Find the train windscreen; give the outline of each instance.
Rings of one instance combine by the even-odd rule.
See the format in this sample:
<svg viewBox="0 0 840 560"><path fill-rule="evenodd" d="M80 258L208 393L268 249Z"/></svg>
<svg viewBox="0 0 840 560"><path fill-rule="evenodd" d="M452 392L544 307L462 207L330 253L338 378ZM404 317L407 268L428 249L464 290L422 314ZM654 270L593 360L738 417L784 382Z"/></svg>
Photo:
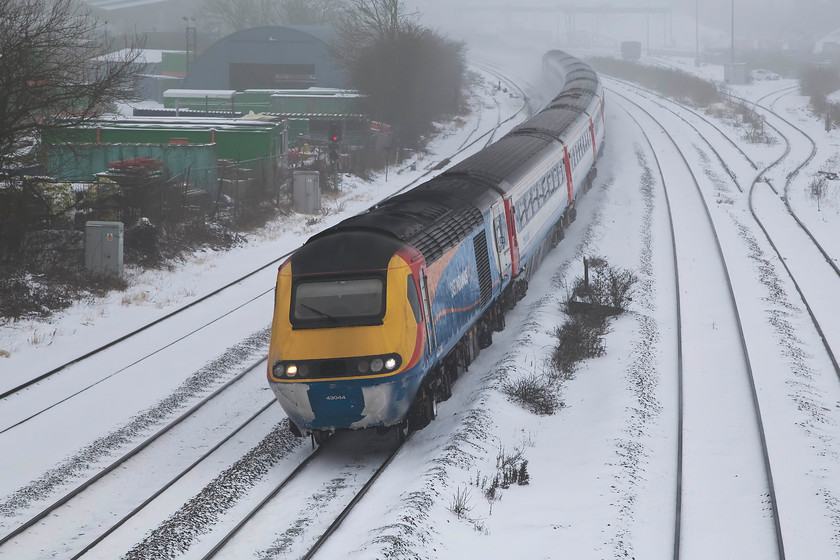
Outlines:
<svg viewBox="0 0 840 560"><path fill-rule="evenodd" d="M332 326L353 326L365 324L380 324L385 311L384 282L382 278L358 278L337 280L305 281L297 283L293 296L293 312L292 321L294 326L302 328L320 328Z"/></svg>

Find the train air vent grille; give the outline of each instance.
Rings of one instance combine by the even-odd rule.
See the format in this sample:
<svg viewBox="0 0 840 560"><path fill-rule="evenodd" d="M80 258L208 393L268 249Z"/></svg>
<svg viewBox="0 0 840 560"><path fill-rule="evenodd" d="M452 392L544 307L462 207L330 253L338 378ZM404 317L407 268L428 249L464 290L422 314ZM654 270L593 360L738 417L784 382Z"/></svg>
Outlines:
<svg viewBox="0 0 840 560"><path fill-rule="evenodd" d="M427 263L432 263L443 255L445 251L461 242L476 228L484 222L481 212L474 207L468 207L459 211L453 212L416 235L408 241L412 245L422 253Z"/></svg>
<svg viewBox="0 0 840 560"><path fill-rule="evenodd" d="M492 296L492 284L489 257L485 232L483 231L473 238L475 257L477 265L481 299L482 306L489 302Z"/></svg>

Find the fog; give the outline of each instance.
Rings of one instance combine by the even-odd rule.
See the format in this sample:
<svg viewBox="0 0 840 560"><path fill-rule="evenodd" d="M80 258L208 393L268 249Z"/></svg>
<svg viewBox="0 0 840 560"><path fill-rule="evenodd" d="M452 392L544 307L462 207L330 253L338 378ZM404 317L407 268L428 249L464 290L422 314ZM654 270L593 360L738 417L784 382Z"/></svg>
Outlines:
<svg viewBox="0 0 840 560"><path fill-rule="evenodd" d="M699 16L701 49L725 48L730 42L731 12L734 3L736 41L745 47L802 48L807 44L813 44L840 27L840 0L510 0L405 0L406 7L420 11L422 23L444 31L454 38L465 39L487 33L505 39L507 32L525 31L530 40L565 45L613 44L623 40L638 40L655 48L664 47L695 50L695 14ZM201 29L204 0L86 0L101 19L111 20L115 30L147 32L184 30L182 21L186 16L195 17ZM649 8L660 11L652 14L604 13L597 14L560 12L557 8L576 8L583 11L595 8ZM543 11L521 11L522 7L547 9ZM230 0L231 5L244 6L239 0ZM499 9L506 6L514 8L508 11Z"/></svg>
<svg viewBox="0 0 840 560"><path fill-rule="evenodd" d="M695 48L695 14L699 15L701 48L719 48L729 45L733 2L735 13L735 33L737 42L747 47L793 48L808 43L812 44L840 26L840 0L584 0L564 1L530 0L519 2L496 2L484 0L407 0L406 4L421 11L425 23L441 28L454 36L468 36L477 33L532 29L537 32L536 37L547 36L561 43L569 44L573 33L575 44L605 43L626 40L638 40L653 47ZM670 8L670 14L601 14L581 13L573 16L556 10L558 6L584 8ZM547 7L545 12L522 12L515 7ZM492 10L503 6L513 7L512 11Z"/></svg>

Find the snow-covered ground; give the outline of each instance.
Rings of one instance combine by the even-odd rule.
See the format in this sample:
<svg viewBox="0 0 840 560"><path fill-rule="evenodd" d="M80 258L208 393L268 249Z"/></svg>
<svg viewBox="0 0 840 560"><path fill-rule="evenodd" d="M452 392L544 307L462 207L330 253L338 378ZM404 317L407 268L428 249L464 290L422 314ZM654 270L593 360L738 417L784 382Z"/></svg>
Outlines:
<svg viewBox="0 0 840 560"><path fill-rule="evenodd" d="M318 558L672 558L678 426L678 360L684 356L687 394L685 495L688 515L682 531L684 557L769 558L774 551L734 552L767 535L771 509L764 490L742 482L743 439L721 437L732 418L746 418L751 403L727 386L716 391L708 383L747 383L728 348L739 336L726 301L700 299L725 291L717 273L696 265L712 248L688 224L704 219L688 170L696 176L729 269L755 377L777 491L788 559L840 559L840 381L796 290L750 212L749 191L759 172L786 153L788 146L776 132L774 144L748 144L736 124L716 122L730 142L689 111L613 82L607 94L607 147L594 188L580 201L578 218L531 282L527 296L507 316L507 326L461 377L433 423L413 436ZM72 369L4 400L0 412L0 538L167 423L264 354L275 265L207 302L213 302L82 369ZM518 110L523 100L486 87L466 124L447 125L413 172L407 165L367 183L349 179L321 216L288 215L250 238L248 244L224 253L198 252L171 271L128 271L129 290L103 299L82 302L47 321L25 321L2 326L0 344L10 355L0 359L0 390L34 377L165 314L294 249L314 232L366 207L404 185L460 145L472 129L484 129ZM199 558L208 550L217 532L231 526L304 457L307 447L277 429L283 413L276 405L259 414L259 422L220 448L213 465L192 473L85 557ZM180 433L162 437L156 452L112 475L112 485L0 548L0 558L69 557L133 507L130 500L146 496L215 443L220 434L271 401L262 366ZM538 416L509 401L501 390L505 382L548 370L554 330L566 319L562 306L568 285L582 272L582 257L596 255L636 273L641 280L630 311L614 320L606 337L606 356L585 362L561 388L562 408L554 415ZM335 499L370 469L371 459L346 452L345 458L319 462L323 478L300 491L304 505L248 528L232 557L292 557L305 551L320 507L334 515ZM789 183L789 203L834 260L840 257L840 181L831 181L819 207L810 193L816 172L837 170L839 131L826 132L795 89L760 101L814 138L816 155ZM773 186L759 181L758 216L776 225L776 236L794 237L781 198L789 174L813 152L809 140L769 114L767 120L790 140L788 157L765 175ZM720 496L721 488L760 507L749 523L710 521L708 496ZM520 53L486 57L520 83L535 82L540 59ZM505 459L527 460L530 483L486 492ZM754 102L794 82L771 81L736 88L737 94ZM643 107L666 126L687 158L684 165L657 126L632 103ZM185 506L206 495L229 497L234 504L193 510ZM668 63L718 80L723 70L670 59ZM229 471L244 457L255 466L246 477L224 478ZM673 204L678 258L673 253L666 190ZM813 305L830 305L833 293L804 292ZM677 298L682 298L691 324L677 324ZM54 402L57 406L17 428L9 427ZM840 321L822 321L829 339L840 329ZM194 329L229 310L229 317L190 335ZM176 352L161 347L186 335ZM674 280L675 262L683 275L678 293ZM59 404L69 394L95 383L93 387ZM267 440L283 449L263 452ZM706 144L685 120L711 139ZM198 390L188 384L197 378L206 384ZM631 115L645 128L650 145ZM357 440L334 442L351 448Z"/></svg>

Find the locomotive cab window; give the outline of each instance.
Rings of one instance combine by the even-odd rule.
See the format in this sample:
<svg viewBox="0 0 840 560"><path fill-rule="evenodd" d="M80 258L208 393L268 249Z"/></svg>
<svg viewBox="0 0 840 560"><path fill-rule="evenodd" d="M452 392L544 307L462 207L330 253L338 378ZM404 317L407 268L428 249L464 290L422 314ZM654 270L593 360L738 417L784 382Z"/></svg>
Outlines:
<svg viewBox="0 0 840 560"><path fill-rule="evenodd" d="M409 274L407 278L407 297L415 319L416 323L420 323L422 318L419 298L413 275Z"/></svg>
<svg viewBox="0 0 840 560"><path fill-rule="evenodd" d="M320 328L375 325L381 325L385 312L385 290L383 278L356 278L354 279L299 281L293 288L291 320L293 328Z"/></svg>

